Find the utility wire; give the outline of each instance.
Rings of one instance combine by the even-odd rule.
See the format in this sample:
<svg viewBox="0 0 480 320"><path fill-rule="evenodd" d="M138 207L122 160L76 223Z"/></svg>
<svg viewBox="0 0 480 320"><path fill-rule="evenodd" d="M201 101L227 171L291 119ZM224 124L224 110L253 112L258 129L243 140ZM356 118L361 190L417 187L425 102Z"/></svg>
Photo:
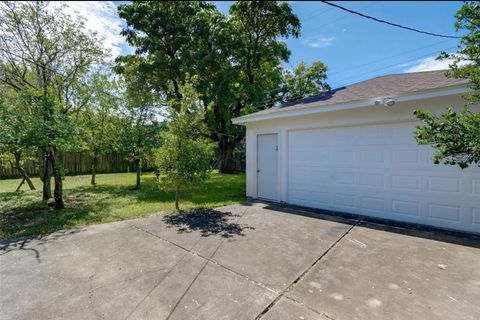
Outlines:
<svg viewBox="0 0 480 320"><path fill-rule="evenodd" d="M333 75L341 74L352 70L361 69L367 66L375 64L382 61L388 60L392 58L402 56L406 54L416 52L434 46L445 43L452 40L443 40L438 42L410 50L405 51L389 56L380 59L372 60L364 64L355 67L343 69L336 71L332 73L328 73L329 79ZM279 100L275 95L280 93L284 90L293 86L289 85L284 85L280 87L267 92L264 94L270 95L274 95L273 97L267 98L262 101L261 105L267 104ZM426 54L428 55L434 54L439 52L439 50L434 51ZM425 55L421 55L423 56L417 57L413 60L409 60L408 62L420 59ZM376 71L374 70L372 71L367 71L364 73L370 73ZM450 47L443 50L449 50L455 47ZM386 66L382 68L389 68L392 66ZM346 79L351 78L350 76Z"/></svg>
<svg viewBox="0 0 480 320"><path fill-rule="evenodd" d="M388 60L395 57L402 56L406 54L415 52L420 51L424 49L436 46L440 44L443 44L449 41L453 41L450 39L446 39L448 40L442 40L442 41L431 44L410 50L404 51L401 52L396 54L384 57L383 58L367 62L366 63L359 66L354 67L350 68L344 68L339 70L332 73L329 73L328 76L335 75L347 72L349 72L352 70L360 69L366 66L372 65L382 61ZM435 51L430 54L433 54L439 52L436 49Z"/></svg>
<svg viewBox="0 0 480 320"><path fill-rule="evenodd" d="M411 60L406 61L379 68L366 72L357 75L351 76L341 79L340 80L340 81L344 81L350 79L354 79L359 76L364 75L383 70L387 70L399 65L403 65L408 64L408 63L417 61L424 58L430 57L430 54L426 54ZM337 87L343 87L348 85L352 83L346 83ZM448 50L455 48L455 46L445 49Z"/></svg>
<svg viewBox="0 0 480 320"><path fill-rule="evenodd" d="M347 13L346 15L336 19L332 20L320 25L315 26L312 28L304 30L308 32L305 34L302 33L302 36L308 36L313 31L315 31L329 25L334 24L349 17ZM356 10L362 10L373 6L379 4L377 3L373 3L366 5L359 8ZM333 9L335 8L331 8L329 9Z"/></svg>
<svg viewBox="0 0 480 320"><path fill-rule="evenodd" d="M426 54L416 58L386 66L365 72L363 72L353 76L351 76L341 79L341 81L344 81L350 79L354 79L354 78L375 72L385 70L391 69L391 68L399 65L408 63L413 62L426 57L428 57L432 54ZM258 108L256 109L266 107L278 100L274 98L268 98L270 99L266 99L256 106ZM340 88L352 84L350 83L340 85L336 86L336 88ZM296 96L289 98L288 102L292 102L295 98L301 98L299 97L294 97ZM452 47L445 49L448 50L456 47Z"/></svg>
<svg viewBox="0 0 480 320"><path fill-rule="evenodd" d="M368 15L355 11L328 1L320 0L324 3L355 15L381 23L396 27L415 32L432 36L455 39L459 39L462 37L441 34L425 31L391 22Z"/></svg>

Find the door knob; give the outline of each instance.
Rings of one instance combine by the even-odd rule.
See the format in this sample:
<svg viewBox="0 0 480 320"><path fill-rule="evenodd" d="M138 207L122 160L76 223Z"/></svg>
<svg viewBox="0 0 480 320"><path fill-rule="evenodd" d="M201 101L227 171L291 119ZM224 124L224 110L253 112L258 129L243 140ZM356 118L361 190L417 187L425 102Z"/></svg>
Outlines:
<svg viewBox="0 0 480 320"><path fill-rule="evenodd" d="M261 172L259 171L261 170L257 169L257 173Z"/></svg>

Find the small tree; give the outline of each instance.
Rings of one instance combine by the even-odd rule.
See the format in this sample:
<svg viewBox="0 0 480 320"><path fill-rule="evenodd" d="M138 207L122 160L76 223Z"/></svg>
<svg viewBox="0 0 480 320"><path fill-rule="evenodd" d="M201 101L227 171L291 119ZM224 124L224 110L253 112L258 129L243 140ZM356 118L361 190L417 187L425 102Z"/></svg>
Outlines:
<svg viewBox="0 0 480 320"><path fill-rule="evenodd" d="M141 173L143 162L154 148L158 146L157 134L161 130L162 126L158 121L159 109L159 99L146 81L144 74L140 69L138 62L134 59L130 59L126 64L116 67L116 71L124 76L125 82L122 91L124 94L124 104L120 109L121 116L120 121L121 128L118 149L125 158L136 164L136 184L135 189L140 189L141 181Z"/></svg>
<svg viewBox="0 0 480 320"><path fill-rule="evenodd" d="M30 142L32 135L32 120L31 113L27 105L19 94L8 88L0 86L0 159L9 163L12 167L16 169L21 176L22 180L16 191L20 190L21 186L26 182L31 190L36 190L24 167L24 161L35 153L35 149Z"/></svg>
<svg viewBox="0 0 480 320"><path fill-rule="evenodd" d="M51 196L50 180L53 174L55 209L64 209L62 176L63 170L60 160L61 153L70 148L78 123L71 115L79 109L73 98L76 92L75 88L93 64L100 62L104 55L99 39L92 33L87 32L83 18L73 18L65 13L66 4L53 8L48 1L24 1L20 2L2 1L0 5L0 83L4 84L22 95L28 95L35 115L35 128L36 136L33 140L43 154L44 161L43 190L43 199L48 200Z"/></svg>
<svg viewBox="0 0 480 320"><path fill-rule="evenodd" d="M449 108L444 114L436 115L431 112L422 110L415 110L414 115L420 120L424 122L424 126L418 126L414 136L419 144L431 145L436 151L433 157L434 163L440 163L458 166L463 169L474 163L480 165L480 113L469 112L468 104L462 112L456 112ZM468 103L480 102L480 5L477 0L465 3L457 13L455 26L456 30L466 30L467 34L463 35L457 53L450 54L443 52L438 59L453 59L450 70L446 72L447 76L469 79L472 91L464 97Z"/></svg>
<svg viewBox="0 0 480 320"><path fill-rule="evenodd" d="M85 100L85 110L80 113L80 117L82 125L82 132L81 137L83 145L83 149L90 155L92 160L91 167L91 184L96 185L96 177L98 157L108 153L114 151L118 141L119 123L116 113L120 100L119 89L117 83L111 74L100 72L95 72L91 74L87 84L83 86L82 94Z"/></svg>
<svg viewBox="0 0 480 320"><path fill-rule="evenodd" d="M161 175L160 178L160 183L163 188L175 189L175 209L179 210L179 202L180 192L182 188L195 186L203 182L210 176L212 168L212 162L216 145L208 138L208 131L204 121L204 108L198 96L193 89L192 84L187 84L178 89L182 96L180 103L176 100L169 103L169 123L167 129L160 134L162 141L162 145L157 151L156 163Z"/></svg>

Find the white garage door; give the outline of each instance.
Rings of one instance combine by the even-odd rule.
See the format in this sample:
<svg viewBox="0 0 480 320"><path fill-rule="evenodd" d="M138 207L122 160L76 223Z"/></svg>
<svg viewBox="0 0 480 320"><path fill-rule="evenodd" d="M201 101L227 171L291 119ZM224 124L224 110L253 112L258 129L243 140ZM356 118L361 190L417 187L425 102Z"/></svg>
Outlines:
<svg viewBox="0 0 480 320"><path fill-rule="evenodd" d="M398 123L396 124L290 131L288 135L288 202L297 205L371 216L480 233L480 168L474 167L462 170L452 166L434 165L430 159L432 151L429 147L416 145L412 135L415 127L415 123Z"/></svg>

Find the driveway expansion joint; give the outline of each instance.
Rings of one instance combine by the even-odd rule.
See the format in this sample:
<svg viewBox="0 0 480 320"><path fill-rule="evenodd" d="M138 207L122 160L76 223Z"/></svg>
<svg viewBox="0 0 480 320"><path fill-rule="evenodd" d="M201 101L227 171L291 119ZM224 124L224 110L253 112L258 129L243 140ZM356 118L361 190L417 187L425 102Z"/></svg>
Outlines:
<svg viewBox="0 0 480 320"><path fill-rule="evenodd" d="M205 268L209 262L217 252L222 245L225 241L225 239L222 239L217 246L214 251L210 256L209 258L203 257L199 254L190 250L187 250L187 251L199 256L206 260L205 263L200 270L195 276L179 299L178 299L176 303L168 315L166 319L167 320L171 319L170 318L173 314L176 309L187 293L196 281ZM238 223L248 210L248 207L243 213L237 220L236 222ZM200 238L192 247L192 249L200 242L202 238Z"/></svg>
<svg viewBox="0 0 480 320"><path fill-rule="evenodd" d="M337 240L333 242L331 246L322 254L305 270L289 285L279 293L275 299L254 319L259 320L271 309L278 303L283 296L287 297L286 294L289 291L316 265L321 261L321 259L327 255L343 238L349 234L352 229L360 224L363 220L363 218L359 218L351 227L340 236ZM319 314L324 315L323 312Z"/></svg>
<svg viewBox="0 0 480 320"><path fill-rule="evenodd" d="M335 319L309 306L285 294L283 294L283 297L307 309L330 320L335 320Z"/></svg>
<svg viewBox="0 0 480 320"><path fill-rule="evenodd" d="M257 281L226 266L216 260L212 258L209 258L201 254L190 249L186 248L171 241L163 238L147 230L141 228L137 226L132 226L135 228L146 233L159 239L175 246L193 255L205 260L226 270L227 271L232 273L254 283L254 284L262 287L269 291L274 292L272 293L278 294L278 291L259 281ZM195 247L196 243L195 245L192 247Z"/></svg>

